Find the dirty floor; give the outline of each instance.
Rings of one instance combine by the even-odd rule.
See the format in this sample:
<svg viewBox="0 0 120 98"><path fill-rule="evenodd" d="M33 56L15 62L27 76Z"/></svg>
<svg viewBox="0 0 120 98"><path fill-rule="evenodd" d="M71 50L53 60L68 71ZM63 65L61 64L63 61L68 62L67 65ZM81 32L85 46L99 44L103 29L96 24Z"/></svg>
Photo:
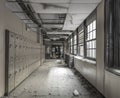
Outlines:
<svg viewBox="0 0 120 98"><path fill-rule="evenodd" d="M41 66L32 74L20 85L10 94L9 98L103 98L103 96L91 85L79 74L75 70L71 69L68 68L64 63L60 64L57 63L57 60L46 60L46 62ZM79 92L79 96L74 96L73 92L75 91L73 90L77 90Z"/></svg>

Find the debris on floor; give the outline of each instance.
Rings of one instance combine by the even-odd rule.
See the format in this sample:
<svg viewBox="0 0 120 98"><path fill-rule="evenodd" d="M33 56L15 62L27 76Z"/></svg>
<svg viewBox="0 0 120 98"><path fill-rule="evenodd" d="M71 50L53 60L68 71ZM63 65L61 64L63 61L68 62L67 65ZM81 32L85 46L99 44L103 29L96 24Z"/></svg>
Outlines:
<svg viewBox="0 0 120 98"><path fill-rule="evenodd" d="M79 96L79 92L76 90L74 90L73 95L75 96Z"/></svg>
<svg viewBox="0 0 120 98"><path fill-rule="evenodd" d="M103 98L103 97L88 81L78 72L74 69L71 69L67 67L66 66L63 61L64 60L58 60L58 59L56 60L48 60L33 73L23 82L10 94L9 98ZM62 63L60 62L62 61Z"/></svg>
<svg viewBox="0 0 120 98"><path fill-rule="evenodd" d="M62 60L57 60L57 62L56 60L57 64L62 64Z"/></svg>

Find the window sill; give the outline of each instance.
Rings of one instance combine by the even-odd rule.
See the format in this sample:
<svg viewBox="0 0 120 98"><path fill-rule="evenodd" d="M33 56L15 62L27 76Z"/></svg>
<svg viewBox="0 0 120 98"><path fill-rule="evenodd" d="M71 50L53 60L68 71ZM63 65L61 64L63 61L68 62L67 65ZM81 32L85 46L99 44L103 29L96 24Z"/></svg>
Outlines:
<svg viewBox="0 0 120 98"><path fill-rule="evenodd" d="M106 70L118 76L120 76L120 69L118 69L110 68L106 67Z"/></svg>
<svg viewBox="0 0 120 98"><path fill-rule="evenodd" d="M80 59L82 61L92 64L96 65L96 61L87 59L83 57L77 56L75 56L75 58Z"/></svg>
<svg viewBox="0 0 120 98"><path fill-rule="evenodd" d="M74 56L74 57L83 61L85 61L83 57L78 56Z"/></svg>
<svg viewBox="0 0 120 98"><path fill-rule="evenodd" d="M66 53L66 55L68 55L72 57L74 57L74 55L72 54Z"/></svg>
<svg viewBox="0 0 120 98"><path fill-rule="evenodd" d="M96 61L93 60L85 59L86 62L92 64L96 65Z"/></svg>

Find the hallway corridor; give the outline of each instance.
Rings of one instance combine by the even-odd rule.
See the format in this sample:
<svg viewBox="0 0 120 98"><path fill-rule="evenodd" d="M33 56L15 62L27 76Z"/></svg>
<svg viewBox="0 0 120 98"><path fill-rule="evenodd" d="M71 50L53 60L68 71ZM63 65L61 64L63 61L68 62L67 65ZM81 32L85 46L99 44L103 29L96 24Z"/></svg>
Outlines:
<svg viewBox="0 0 120 98"><path fill-rule="evenodd" d="M103 98L96 90L93 86L91 86L79 73L72 69L69 69L63 62L62 64L58 63L57 64L57 60L46 60L44 64L41 66L34 72L22 83L11 93L9 98ZM74 90L78 90L79 92L79 96L75 97L73 94Z"/></svg>
<svg viewBox="0 0 120 98"><path fill-rule="evenodd" d="M0 0L0 98L120 98L120 0Z"/></svg>

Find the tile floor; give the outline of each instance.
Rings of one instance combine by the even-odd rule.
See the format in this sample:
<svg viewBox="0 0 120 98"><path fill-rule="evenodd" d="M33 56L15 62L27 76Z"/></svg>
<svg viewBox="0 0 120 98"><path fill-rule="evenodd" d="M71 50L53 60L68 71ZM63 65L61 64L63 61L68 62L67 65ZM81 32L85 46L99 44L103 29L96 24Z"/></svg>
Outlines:
<svg viewBox="0 0 120 98"><path fill-rule="evenodd" d="M81 76L78 72L73 69L69 69L64 63L60 64L57 63L57 60L46 60L46 62L41 66L32 74L19 86L10 94L9 98L104 98L100 93ZM79 96L74 96L73 94L74 90L77 90L79 92Z"/></svg>

